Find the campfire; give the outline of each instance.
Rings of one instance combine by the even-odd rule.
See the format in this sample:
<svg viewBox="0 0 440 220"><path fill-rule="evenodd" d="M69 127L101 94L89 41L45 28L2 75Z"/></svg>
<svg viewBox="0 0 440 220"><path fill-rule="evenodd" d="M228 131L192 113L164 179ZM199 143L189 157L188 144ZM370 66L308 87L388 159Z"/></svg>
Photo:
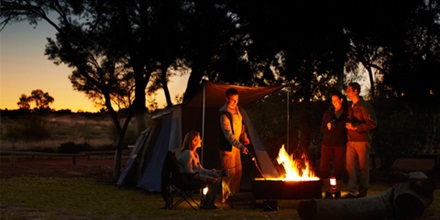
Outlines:
<svg viewBox="0 0 440 220"><path fill-rule="evenodd" d="M299 159L295 159L293 158L293 154L289 155L288 154L285 149L284 145L282 145L277 158L277 162L283 166L286 172L282 178L281 176L281 179L297 181L318 180L319 180L319 178L315 176L314 172L311 169L310 164L308 160L306 155L304 153Z"/></svg>
<svg viewBox="0 0 440 220"><path fill-rule="evenodd" d="M279 151L278 156L276 159L279 165L283 166L285 173L281 174L278 178L255 178L258 179L272 180L295 181L302 181L319 180L319 179L311 168L310 162L308 160L306 155L304 154L299 158L293 158L293 154L289 155L285 149L283 144Z"/></svg>
<svg viewBox="0 0 440 220"><path fill-rule="evenodd" d="M254 198L259 199L298 199L321 198L321 181L314 173L307 157L304 153L298 158L294 158L294 154L289 155L286 151L283 144L279 151L277 159L278 164L282 165L286 173L280 174L279 178L267 178L263 176L262 178L254 178L252 188Z"/></svg>

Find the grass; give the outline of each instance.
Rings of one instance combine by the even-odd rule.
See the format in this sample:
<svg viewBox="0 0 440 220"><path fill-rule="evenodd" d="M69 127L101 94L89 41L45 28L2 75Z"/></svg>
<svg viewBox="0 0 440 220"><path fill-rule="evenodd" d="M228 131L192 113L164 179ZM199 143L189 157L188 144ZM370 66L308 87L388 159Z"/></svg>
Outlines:
<svg viewBox="0 0 440 220"><path fill-rule="evenodd" d="M111 121L107 116L89 117L79 114L50 114L41 119L45 122L43 127L50 133L50 138L36 142L34 141L24 141L22 136L13 143L5 137L5 132L14 127L21 129L25 129L27 125L26 122L30 120L30 116L17 117L13 116L1 116L0 131L0 150L10 150L14 147L14 150L35 150L50 149L56 151L60 145L67 142L84 143L86 142L92 146L98 147L112 145L114 141L114 133L112 129L114 127Z"/></svg>
<svg viewBox="0 0 440 220"><path fill-rule="evenodd" d="M279 210L275 211L266 211L262 208L244 209L231 209L225 207L221 210L194 210L186 204L182 204L174 210L165 210L161 208L164 204L159 193L150 193L137 189L119 188L111 184L85 178L70 178L26 176L9 178L0 178L0 220L19 219L110 219L239 219L300 219L297 213L298 200L278 200ZM87 118L80 115L53 115L47 118L48 127L52 132L50 140L33 143L19 141L15 143L15 150L35 150L41 148L57 149L63 143L70 141L77 143L83 143L87 138L87 143L95 146L102 146L111 145L112 141L111 134L111 123L108 119L96 118ZM438 187L434 194L434 200L419 219L440 220L440 194ZM378 194L388 189L392 186L382 182L372 182L369 193L371 195ZM8 125L13 125L17 123L16 119L1 116L0 131L4 132ZM12 149L12 144L5 140L0 140L0 150ZM135 136L132 140L136 140Z"/></svg>
<svg viewBox="0 0 440 220"><path fill-rule="evenodd" d="M0 179L0 207L2 220L17 219L193 219L299 219L296 208L299 201L295 200L278 200L279 210L275 211L266 211L262 208L244 209L232 209L225 207L220 210L194 210L185 203L183 203L173 210L160 209L164 204L160 194L147 192L137 189L120 188L113 185L85 178L58 178L23 176L22 177L4 178ZM436 189L434 202L425 210L424 215L419 219L439 219L440 207L440 192ZM371 184L370 194L380 193L390 187L384 184Z"/></svg>

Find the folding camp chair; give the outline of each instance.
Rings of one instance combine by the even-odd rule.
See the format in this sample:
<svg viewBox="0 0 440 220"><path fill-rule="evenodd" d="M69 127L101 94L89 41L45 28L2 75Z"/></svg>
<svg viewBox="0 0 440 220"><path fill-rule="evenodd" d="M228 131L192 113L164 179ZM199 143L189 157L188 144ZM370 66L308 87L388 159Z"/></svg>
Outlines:
<svg viewBox="0 0 440 220"><path fill-rule="evenodd" d="M202 181L195 180L194 177L195 174L191 173L183 173L179 172L178 162L175 156L174 152L168 151L163 167L162 172L162 196L165 202L165 209L172 209L176 207L184 201L185 201L194 209L200 208L200 202L195 200L193 197L197 192L201 195L202 189L206 187L208 184ZM174 201L175 196L181 197L176 201Z"/></svg>

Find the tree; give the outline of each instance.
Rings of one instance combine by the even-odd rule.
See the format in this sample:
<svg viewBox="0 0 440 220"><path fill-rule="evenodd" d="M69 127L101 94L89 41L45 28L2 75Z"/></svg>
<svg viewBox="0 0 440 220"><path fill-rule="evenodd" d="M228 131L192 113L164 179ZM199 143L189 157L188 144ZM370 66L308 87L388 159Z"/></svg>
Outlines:
<svg viewBox="0 0 440 220"><path fill-rule="evenodd" d="M39 89L37 89L32 91L30 96L25 96L27 95L23 94L19 97L19 102L16 103L19 107L19 109L26 109L30 110L31 103L34 102L35 104L34 111L46 112L50 112L53 110L48 106L54 102L54 98L47 93Z"/></svg>
<svg viewBox="0 0 440 220"><path fill-rule="evenodd" d="M49 95L50 94L39 89L36 90L33 90L31 93L30 100L34 101L36 106L35 110L36 109L40 111L49 110L49 111L51 110L49 106L49 105L55 101L54 98Z"/></svg>
<svg viewBox="0 0 440 220"><path fill-rule="evenodd" d="M30 110L30 106L29 101L30 103L29 97L28 97L24 94L22 94L19 98L19 102L17 102L17 104L19 107L19 109L24 110Z"/></svg>
<svg viewBox="0 0 440 220"><path fill-rule="evenodd" d="M2 25L15 21L27 20L32 24L36 24L42 20L49 23L57 30L56 39L48 39L48 44L46 48L46 55L57 64L65 64L75 69L69 77L75 89L86 93L88 97L101 105L105 105L114 122L118 134L115 157L115 177L119 177L121 145L125 132L133 114L135 115L139 133L145 129L145 93L147 86L150 93L162 87L167 93L168 69L173 66L177 68L184 63L175 59L179 56L181 49L180 41L171 44L164 40L175 39L180 30L178 20L169 19L177 13L181 13L185 6L184 2L174 1L156 2L134 1L85 1L81 2L52 0L48 1L33 0L24 2L16 0L2 2L1 9ZM115 102L128 104L126 114L124 125L120 125L118 113L112 108ZM46 13L50 11L56 14L59 24ZM170 6L176 11L169 11ZM168 104L173 105L168 97Z"/></svg>
<svg viewBox="0 0 440 220"><path fill-rule="evenodd" d="M26 20L35 25L42 20L52 25L57 31L56 39L49 39L46 53L55 63L68 65L74 69L70 78L75 89L82 92L101 106L105 106L112 118L119 135L116 148L115 161L119 161L122 140L131 117L135 116L139 133L145 128L146 95L163 88L168 106L173 105L167 87L168 79L175 74L173 70L181 70L190 74L183 100L188 100L197 90L202 79L244 85L268 85L283 82L289 84L292 96L288 103L304 103L300 119L308 119L313 114L310 102L327 99L331 89L341 89L345 79L344 69L355 71L360 62L368 69L373 90L379 85L372 77L378 69L385 78L381 90L390 94L402 91L409 92L412 85L410 79L415 73L426 73L428 80L439 66L438 41L438 23L434 20L440 11L437 1L405 1L397 5L392 1L319 1L297 2L292 6L281 0L270 1L262 0L245 1L181 0L148 1L134 0L123 1L115 0L106 1L34 0L30 1L4 0L0 6L1 24L5 25L10 22ZM308 123L304 120L304 126L299 126L306 139L310 139ZM431 83L423 91L438 91L438 85ZM124 125L120 124L118 113L127 116ZM57 16L57 22L48 15L48 10ZM119 173L119 164L115 163L115 173ZM403 84L399 83L402 75L405 79ZM124 109L118 112L114 106ZM380 16L371 16L372 12Z"/></svg>

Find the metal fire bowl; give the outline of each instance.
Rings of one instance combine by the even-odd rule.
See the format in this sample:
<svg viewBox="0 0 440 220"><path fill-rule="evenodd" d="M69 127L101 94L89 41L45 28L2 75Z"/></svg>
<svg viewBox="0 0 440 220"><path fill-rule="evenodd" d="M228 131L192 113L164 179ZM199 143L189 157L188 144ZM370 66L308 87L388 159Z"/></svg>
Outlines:
<svg viewBox="0 0 440 220"><path fill-rule="evenodd" d="M321 189L321 180L312 180L296 181L277 179L271 179L255 178L252 182L252 191L254 199L258 199L271 200L271 199L278 200L307 199L311 199L313 198L318 199L322 198Z"/></svg>

